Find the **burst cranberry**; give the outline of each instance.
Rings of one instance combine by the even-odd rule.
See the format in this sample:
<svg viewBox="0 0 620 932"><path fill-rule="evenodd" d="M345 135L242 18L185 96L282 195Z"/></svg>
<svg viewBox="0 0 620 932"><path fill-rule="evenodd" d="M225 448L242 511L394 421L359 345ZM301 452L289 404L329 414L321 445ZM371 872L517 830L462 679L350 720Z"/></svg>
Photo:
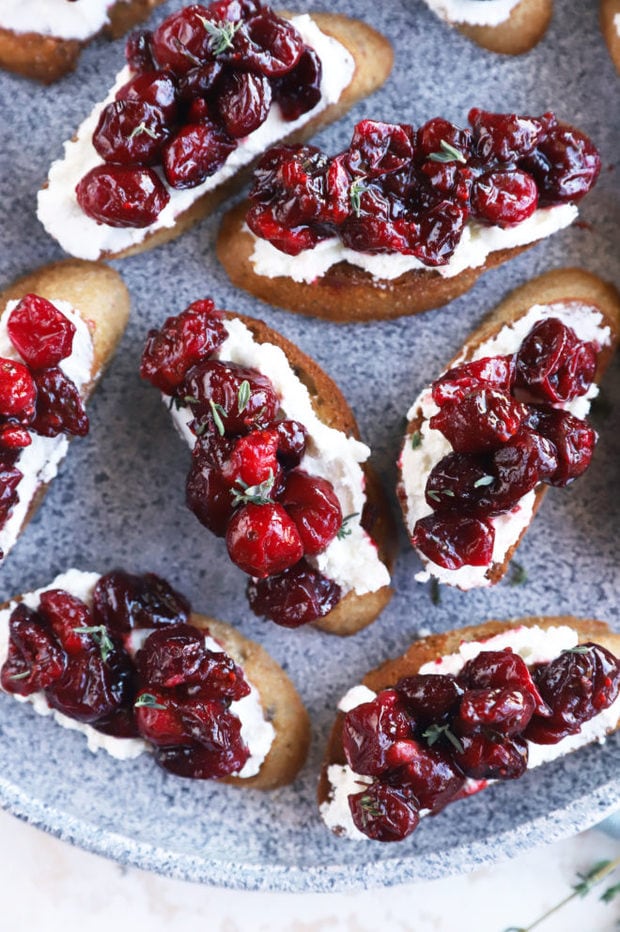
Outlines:
<svg viewBox="0 0 620 932"><path fill-rule="evenodd" d="M430 724L444 722L456 708L463 691L454 677L450 675L432 674L418 674L402 678L396 683L396 690L414 719L417 725L425 727Z"/></svg>
<svg viewBox="0 0 620 932"><path fill-rule="evenodd" d="M412 542L429 560L447 569L455 570L465 565L483 566L491 564L495 534L493 526L487 520L472 518L433 514L418 520L415 526Z"/></svg>
<svg viewBox="0 0 620 932"><path fill-rule="evenodd" d="M134 672L129 655L112 640L104 658L103 649L92 639L92 635L85 635L80 638L84 643L79 654L69 656L67 666L62 676L49 687L46 693L50 706L78 721L94 724L101 719L107 719L132 700Z"/></svg>
<svg viewBox="0 0 620 932"><path fill-rule="evenodd" d="M494 170L486 173L477 178L472 188L471 199L472 215L478 220L493 225L505 227L520 223L532 215L536 209L538 201L538 192L534 179L524 171L516 170Z"/></svg>
<svg viewBox="0 0 620 932"><path fill-rule="evenodd" d="M77 200L82 210L90 217L98 222L114 227L127 227L142 228L147 227L154 222L169 201L169 195L158 175L151 168L129 168L113 165L100 165L90 170L81 180L76 187Z"/></svg>
<svg viewBox="0 0 620 932"><path fill-rule="evenodd" d="M13 345L28 365L35 369L57 366L60 362L71 354L75 329L75 325L48 300L34 294L28 294L23 298L10 314L7 326L9 336Z"/></svg>
<svg viewBox="0 0 620 932"><path fill-rule="evenodd" d="M250 606L257 615L265 617L284 627L295 628L312 622L328 614L340 602L341 592L339 585L310 566L304 559L297 564L278 575L250 581L247 592Z"/></svg>
<svg viewBox="0 0 620 932"><path fill-rule="evenodd" d="M181 75L210 57L210 34L204 24L204 20L211 20L209 9L201 4L192 4L167 17L154 32L151 41L152 53L159 67Z"/></svg>
<svg viewBox="0 0 620 932"><path fill-rule="evenodd" d="M240 434L274 420L279 408L279 400L268 377L256 370L233 363L207 360L190 369L180 391L183 396L192 400L188 402L197 417L211 417L219 428L220 422L227 433ZM241 403L245 396L244 382L249 386L249 393L245 404Z"/></svg>
<svg viewBox="0 0 620 932"><path fill-rule="evenodd" d="M489 388L476 389L458 400L445 403L439 412L430 419L430 427L441 431L457 453L476 453L493 451L510 440L519 430L527 414L527 408L504 392Z"/></svg>
<svg viewBox="0 0 620 932"><path fill-rule="evenodd" d="M406 220L396 221L395 229L404 236L408 248L400 251L412 254L426 265L437 266L446 264L451 257L459 241L467 220L467 210L461 206L447 200L443 200L418 214L416 222L412 223Z"/></svg>
<svg viewBox="0 0 620 932"><path fill-rule="evenodd" d="M13 508L19 499L18 488L19 484L23 477L23 473L15 466L3 466L0 469L0 522L5 522L11 513Z"/></svg>
<svg viewBox="0 0 620 932"><path fill-rule="evenodd" d="M510 736L517 735L524 731L534 712L536 704L534 697L530 693L506 687L502 688L468 689L462 698L455 724L460 735L472 734L485 729L490 729L495 733Z"/></svg>
<svg viewBox="0 0 620 932"><path fill-rule="evenodd" d="M212 301L205 299L193 303L184 311L175 317L169 317L160 329L149 331L141 362L140 375L167 394L172 394L181 383L187 371L202 358L215 352L226 338L227 332L224 324Z"/></svg>
<svg viewBox="0 0 620 932"><path fill-rule="evenodd" d="M499 114L472 108L469 113L468 120L472 124L477 153L483 159L495 158L501 162L511 162L518 158L529 155L541 141L545 139L549 130L556 122L553 114L546 114L539 119L509 114Z"/></svg>
<svg viewBox="0 0 620 932"><path fill-rule="evenodd" d="M94 642L79 633L76 629L92 626L92 616L85 604L79 599L63 590L56 589L43 592L40 597L39 612L50 626L65 652L71 657L76 657L86 650L91 649L94 653L95 649Z"/></svg>
<svg viewBox="0 0 620 932"><path fill-rule="evenodd" d="M27 424L32 421L35 410L35 403L37 399L37 387L27 366L20 362L7 358L0 358L0 415L9 418L16 418Z"/></svg>
<svg viewBox="0 0 620 932"><path fill-rule="evenodd" d="M390 766L386 756L388 751L396 741L412 738L412 723L406 711L404 703L395 689L381 691L373 701L360 704L345 714L342 730L342 742L346 760L355 773L376 776L380 774Z"/></svg>
<svg viewBox="0 0 620 932"><path fill-rule="evenodd" d="M0 450L4 451L11 450L19 450L28 446L32 443L32 436L26 427L20 426L12 423L8 423L0 426Z"/></svg>
<svg viewBox="0 0 620 932"><path fill-rule="evenodd" d="M54 367L34 373L34 379L37 389L36 414L32 426L39 435L51 437L63 433L85 437L89 430L89 421L79 393L75 385L59 367Z"/></svg>
<svg viewBox="0 0 620 932"><path fill-rule="evenodd" d="M180 189L196 187L217 171L225 162L231 152L236 148L236 144L222 128L206 120L200 123L191 123L184 125L164 147L162 158L163 169L167 181L173 188Z"/></svg>
<svg viewBox="0 0 620 932"><path fill-rule="evenodd" d="M563 403L584 394L591 385L596 368L597 352L594 344L579 341L574 331L556 318L548 318L537 323L524 340L516 356L516 385L537 400Z"/></svg>
<svg viewBox="0 0 620 932"><path fill-rule="evenodd" d="M102 576L96 584L93 595L93 615L96 624L105 625L113 634L122 635L135 628L156 628L185 623L189 619L190 607L189 602L162 578L151 573L139 576L117 569Z"/></svg>
<svg viewBox="0 0 620 932"><path fill-rule="evenodd" d="M92 138L94 148L105 161L126 165L153 165L158 162L162 148L170 133L160 109L141 100L131 99L111 102L102 111Z"/></svg>
<svg viewBox="0 0 620 932"><path fill-rule="evenodd" d="M503 356L487 357L457 366L449 370L432 384L432 395L434 402L440 406L449 401L457 401L474 391L485 387L494 388L499 391L509 393L514 380L514 356Z"/></svg>
<svg viewBox="0 0 620 932"><path fill-rule="evenodd" d="M203 102L208 109L207 101L202 99L210 96L223 72L223 64L217 60L207 62L190 70L179 79L178 86L179 97L185 102L194 103ZM199 122L194 119L189 122Z"/></svg>
<svg viewBox="0 0 620 932"><path fill-rule="evenodd" d="M495 779L506 780L519 778L527 770L528 754L527 742L519 736L508 737L495 735L491 738L481 732L473 735L464 735L459 738L463 751L453 750L452 755L459 768L469 777L475 779Z"/></svg>
<svg viewBox="0 0 620 932"><path fill-rule="evenodd" d="M54 637L42 616L22 603L16 606L9 619L9 633L8 656L0 671L0 684L5 691L21 695L28 695L48 687L63 674L66 663L66 656Z"/></svg>
<svg viewBox="0 0 620 932"><path fill-rule="evenodd" d="M471 144L471 131L467 129L462 129L442 118L433 118L419 128L417 132L415 153L417 158L421 160L429 159L432 155L446 156L446 151L442 143L447 144L458 151L464 160L469 159Z"/></svg>
<svg viewBox="0 0 620 932"><path fill-rule="evenodd" d="M162 115L167 125L172 124L176 120L178 108L177 101L177 90L175 82L171 75L162 71L150 71L146 73L138 74L120 88L116 95L116 100L127 100L140 101L157 109Z"/></svg>
<svg viewBox="0 0 620 932"><path fill-rule="evenodd" d="M155 67L152 54L152 32L145 30L137 30L129 35L126 43L125 56L130 69L135 72L145 72L152 71Z"/></svg>
<svg viewBox="0 0 620 932"><path fill-rule="evenodd" d="M306 46L296 66L286 74L274 81L274 96L280 107L284 120L289 121L295 120L315 107L321 99L321 88L322 66L320 58L313 49Z"/></svg>
<svg viewBox="0 0 620 932"><path fill-rule="evenodd" d="M323 551L335 537L342 525L342 513L339 501L331 483L327 480L308 474L301 470L294 470L288 475L284 491L280 497L280 502L296 524L306 555L315 555Z"/></svg>
<svg viewBox="0 0 620 932"><path fill-rule="evenodd" d="M413 832L419 823L419 811L414 799L398 788L375 782L360 793L349 795L348 800L353 822L361 832L371 839L384 842L401 841Z"/></svg>
<svg viewBox="0 0 620 932"><path fill-rule="evenodd" d="M292 256L299 255L302 251L313 248L323 237L317 232L304 225L290 229L284 224L275 218L271 209L266 209L262 206L254 204L250 209L246 217L246 221L249 227L258 237L266 239L282 252Z"/></svg>
<svg viewBox="0 0 620 932"><path fill-rule="evenodd" d="M199 521L217 536L224 537L233 511L233 499L231 486L228 480L224 478L220 468L214 465L209 454L197 442L193 452L191 465L186 482L186 502L191 511L195 514Z"/></svg>
<svg viewBox="0 0 620 932"><path fill-rule="evenodd" d="M510 649L496 651L488 651L484 650L465 664L459 675L460 682L470 689L503 688L512 688L531 695L534 700L537 714L548 714L548 710L533 680L530 672L524 660Z"/></svg>
<svg viewBox="0 0 620 932"><path fill-rule="evenodd" d="M186 738L182 722L178 714L176 701L169 695L149 687L138 692L134 706L135 719L140 735L155 746L180 745Z"/></svg>
<svg viewBox="0 0 620 932"><path fill-rule="evenodd" d="M222 709L219 703L206 703L195 703L183 709L183 727L185 732L199 732L201 737L199 741L185 739L190 743L177 746L158 748L156 754L157 763L168 771L178 776L196 779L216 779L240 772L250 756L249 750L241 738L241 722L235 715Z"/></svg>
<svg viewBox="0 0 620 932"><path fill-rule="evenodd" d="M295 523L280 504L263 504L259 505L250 503L239 509L233 516L229 524L226 535L227 547L231 560L245 572L254 577L261 578L280 573L298 562L303 556L303 544Z"/></svg>
<svg viewBox="0 0 620 932"><path fill-rule="evenodd" d="M568 412L549 407L534 410L532 420L534 429L552 443L556 451L558 463L557 469L546 481L555 486L566 486L584 472L589 466L597 440L596 431L585 421L575 417Z"/></svg>
<svg viewBox="0 0 620 932"><path fill-rule="evenodd" d="M218 93L217 106L220 119L229 135L234 138L245 137L262 125L267 117L271 106L272 93L269 81L264 76L245 72L232 72L225 80Z"/></svg>
<svg viewBox="0 0 620 932"><path fill-rule="evenodd" d="M426 809L433 813L438 812L460 792L465 782L465 778L451 760L447 752L425 747L417 742L411 742L415 750L408 762L386 779L392 783L412 794L418 802L421 809Z"/></svg>
<svg viewBox="0 0 620 932"><path fill-rule="evenodd" d="M264 9L245 21L234 35L232 49L224 54L227 60L246 70L258 73L270 78L281 76L291 71L298 64L304 49L303 40L293 25L282 19L270 10Z"/></svg>
<svg viewBox="0 0 620 932"><path fill-rule="evenodd" d="M520 498L536 487L538 483L546 480L554 474L558 467L557 453L552 443L541 435L523 429L508 443L492 455L492 470L497 480L488 490L489 502L489 513L497 514L510 510L518 504Z"/></svg>
<svg viewBox="0 0 620 932"><path fill-rule="evenodd" d="M523 160L522 165L535 179L539 189L541 204L553 204L578 201L593 187L600 172L601 164L600 156L590 139L577 129L559 126L554 128L531 156Z"/></svg>
<svg viewBox="0 0 620 932"><path fill-rule="evenodd" d="M285 419L275 422L269 426L278 433L278 458L285 469L292 469L299 465L305 452L307 437L307 431L303 424L297 421Z"/></svg>
<svg viewBox="0 0 620 932"><path fill-rule="evenodd" d="M413 128L408 125L392 124L363 120L355 126L348 154L348 168L353 174L372 177L400 170L409 162L413 154Z"/></svg>
<svg viewBox="0 0 620 932"><path fill-rule="evenodd" d="M268 496L277 487L281 470L276 456L278 449L279 438L276 430L271 429L255 430L237 440L222 470L222 474L231 487L235 486L240 490L266 483L265 491Z"/></svg>
<svg viewBox="0 0 620 932"><path fill-rule="evenodd" d="M488 494L495 484L496 480L492 472L489 458L472 454L450 453L439 461L430 472L425 489L425 498L430 507L437 511L448 511L475 517L488 516L492 510Z"/></svg>
<svg viewBox="0 0 620 932"><path fill-rule="evenodd" d="M234 22L241 19L245 19L259 12L263 6L262 0L214 0L208 7L210 17L216 21L230 21Z"/></svg>

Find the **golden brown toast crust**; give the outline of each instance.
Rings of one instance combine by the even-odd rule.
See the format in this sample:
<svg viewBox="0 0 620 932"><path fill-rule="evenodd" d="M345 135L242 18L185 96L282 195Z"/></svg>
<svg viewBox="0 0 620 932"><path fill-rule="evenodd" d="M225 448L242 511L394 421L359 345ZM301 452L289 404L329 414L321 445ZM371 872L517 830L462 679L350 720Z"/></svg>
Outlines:
<svg viewBox="0 0 620 932"><path fill-rule="evenodd" d="M484 623L429 636L413 643L400 657L387 661L363 677L362 684L376 692L392 686L403 677L417 674L422 666L439 658L457 652L462 641L473 641L486 639L513 628L538 626L544 629L566 625L576 629L579 634L579 643L595 642L611 651L616 657L620 657L620 634L613 632L605 622L589 619L581 619L565 616L532 616L511 621L490 620ZM330 735L319 782L318 795L319 805L329 798L330 785L327 775L327 769L331 763L344 764L345 760L341 739L342 723L345 715L339 711Z"/></svg>
<svg viewBox="0 0 620 932"><path fill-rule="evenodd" d="M227 314L232 318L237 317L249 328L257 342L274 344L282 349L296 374L308 389L315 413L327 425L359 440L359 430L354 416L342 393L336 384L315 361L291 342L259 320L236 314ZM314 624L326 632L344 636L353 634L374 621L392 597L392 589L388 585L375 592L360 596L351 590L332 611ZM366 529L373 540L377 543L381 560L391 569L396 553L397 534L389 506L375 472L365 463L363 467L366 479L366 493L369 504L368 510L370 521Z"/></svg>
<svg viewBox="0 0 620 932"><path fill-rule="evenodd" d="M528 311L533 305L575 301L586 303L600 311L611 331L611 342L599 354L594 382L599 383L615 351L620 333L620 294L616 288L593 274L576 267L549 271L518 288L505 298L468 339L463 359L460 352L449 362L444 371L450 369L457 361L468 362L482 343L495 336L503 326L516 320ZM494 585L505 575L509 564L526 531L526 526L515 544L509 549L503 562L493 564L487 575ZM536 489L533 513L535 515L548 488L547 484L540 484ZM418 416L408 422L405 442L422 424L422 418ZM406 522L407 518L406 495L401 481L398 482L397 492Z"/></svg>
<svg viewBox="0 0 620 932"><path fill-rule="evenodd" d="M620 0L601 0L600 9L600 19L601 29L609 50L610 55L618 72L620 73L620 35L615 26L614 19L615 15L620 15Z"/></svg>
<svg viewBox="0 0 620 932"><path fill-rule="evenodd" d="M0 67L29 78L35 79L45 84L51 84L75 68L82 50L94 38L84 41L64 39L46 36L33 32L19 34L9 30L0 28ZM109 23L100 31L112 38L118 38L149 16L152 10L165 0L132 0L125 2L118 1L109 11Z"/></svg>
<svg viewBox="0 0 620 932"><path fill-rule="evenodd" d="M543 37L550 22L553 10L553 0L523 0L513 9L507 21L496 26L476 26L465 24L455 24L459 32L489 51L514 56L529 52Z"/></svg>

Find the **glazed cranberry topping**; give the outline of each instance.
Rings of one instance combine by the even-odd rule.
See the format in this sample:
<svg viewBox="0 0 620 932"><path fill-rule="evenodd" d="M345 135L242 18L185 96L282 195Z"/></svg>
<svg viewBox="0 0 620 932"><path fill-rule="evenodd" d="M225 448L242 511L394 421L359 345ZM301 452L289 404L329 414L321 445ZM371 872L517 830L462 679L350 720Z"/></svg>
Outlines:
<svg viewBox="0 0 620 932"><path fill-rule="evenodd" d="M280 500L297 527L306 555L315 555L323 551L336 536L341 527L343 518L339 501L330 482L320 478L311 476L302 470L294 470L289 474Z"/></svg>
<svg viewBox="0 0 620 932"><path fill-rule="evenodd" d="M261 578L278 574L297 563L304 554L304 546L296 525L283 506L275 503L267 503L259 505L250 503L237 510L229 522L226 537L227 547L231 560L245 572L254 577Z"/></svg>
<svg viewBox="0 0 620 932"><path fill-rule="evenodd" d="M171 587L166 580L151 573L139 576L117 569L100 577L95 587L93 595L93 615L96 624L105 626L117 636L123 636L135 628L157 628L183 624L189 620L190 606L186 598Z"/></svg>
<svg viewBox="0 0 620 932"><path fill-rule="evenodd" d="M169 201L169 195L157 174L151 168L129 168L119 165L106 164L93 168L81 179L76 188L77 199L80 206L87 215L101 223L116 227L130 227L143 228L149 226L157 217Z"/></svg>
<svg viewBox="0 0 620 932"><path fill-rule="evenodd" d="M313 49L305 47L296 66L289 72L273 82L273 94L280 107L284 120L293 121L316 106L321 99L321 89L322 65L319 57Z"/></svg>
<svg viewBox="0 0 620 932"><path fill-rule="evenodd" d="M526 407L513 399L510 395L495 389L483 388L471 392L458 400L448 402L443 405L439 413L430 419L431 428L440 430L449 441L456 453L481 453L496 450L509 441L519 430L527 414Z"/></svg>
<svg viewBox="0 0 620 932"><path fill-rule="evenodd" d="M40 614L20 603L12 612L9 622L9 646L8 657L0 672L0 684L5 691L26 695L45 689L62 676L66 663L66 658L44 618Z"/></svg>
<svg viewBox="0 0 620 932"><path fill-rule="evenodd" d="M37 387L29 368L24 364L8 358L0 358L0 415L5 418L14 418L25 424L31 423L34 417L37 398Z"/></svg>
<svg viewBox="0 0 620 932"><path fill-rule="evenodd" d="M222 84L217 103L218 112L220 119L229 135L234 138L244 137L257 129L267 118L271 105L272 93L271 86L267 78L262 75L234 71Z"/></svg>
<svg viewBox="0 0 620 932"><path fill-rule="evenodd" d="M130 98L113 101L103 109L97 126L93 134L93 146L104 161L125 165L154 165L159 161L161 150L170 133L166 125L163 111L158 107L139 99Z"/></svg>
<svg viewBox="0 0 620 932"><path fill-rule="evenodd" d="M34 369L54 367L71 354L75 329L75 325L48 300L34 294L28 294L23 298L10 314L7 324L8 333L13 345L28 365Z"/></svg>
<svg viewBox="0 0 620 932"><path fill-rule="evenodd" d="M548 318L536 324L523 342L516 356L516 386L526 391L533 400L564 403L586 393L592 382L595 374L598 348L595 344L580 341L573 330L556 318Z"/></svg>
<svg viewBox="0 0 620 932"><path fill-rule="evenodd" d="M494 529L489 522L482 519L455 516L446 514L432 514L419 520L416 524L412 542L429 560L446 569L455 570L465 565L482 566L491 563L495 534Z"/></svg>
<svg viewBox="0 0 620 932"><path fill-rule="evenodd" d="M401 767L385 778L387 783L393 782L398 788L403 788L415 797L421 809L429 810L433 814L438 812L460 792L465 782L465 778L458 767L445 750L436 750L416 741L411 741L407 743L412 750L409 760ZM391 751L398 746L398 741L388 753L388 759L392 757Z"/></svg>
<svg viewBox="0 0 620 932"><path fill-rule="evenodd" d="M173 124L176 120L178 109L177 97L178 93L176 83L169 73L162 71L156 71L146 70L146 73L138 73L118 91L116 97L117 101L135 101L154 107L161 113L166 126Z"/></svg>
<svg viewBox="0 0 620 932"><path fill-rule="evenodd" d="M349 804L354 824L363 833L374 840L386 842L402 840L413 832L419 823L419 810L413 797L397 788L379 783L373 783L365 790L357 794L349 796Z"/></svg>
<svg viewBox="0 0 620 932"><path fill-rule="evenodd" d="M342 742L346 758L351 768L357 773L376 777L389 767L386 754L396 741L413 738L412 723L401 698L396 690L384 690L372 701L360 704L345 715L342 733Z"/></svg>
<svg viewBox="0 0 620 932"><path fill-rule="evenodd" d="M531 407L530 422L535 430L552 443L555 448L558 465L556 469L547 479L550 485L564 486L570 483L587 469L591 461L598 434L587 422L575 417L568 412L548 407L536 409Z"/></svg>
<svg viewBox="0 0 620 932"><path fill-rule="evenodd" d="M432 386L432 397L436 404L441 406L448 402L459 401L475 390L490 389L494 388L499 391L506 393L511 391L514 380L514 356L497 356L487 357L452 368L437 379Z"/></svg>
<svg viewBox="0 0 620 932"><path fill-rule="evenodd" d="M182 397L186 398L196 417L222 424L225 432L232 434L242 434L252 428L267 424L275 418L279 408L279 400L268 377L256 370L232 363L215 360L207 360L197 364L187 372L180 390ZM248 385L249 393L245 405L241 389L244 384Z"/></svg>
<svg viewBox="0 0 620 932"><path fill-rule="evenodd" d="M284 627L295 628L316 620L326 615L337 605L341 598L341 588L332 580L324 576L304 560L280 574L261 579L252 580L248 585L248 597L251 609L258 615L265 617Z"/></svg>
<svg viewBox="0 0 620 932"><path fill-rule="evenodd" d="M33 374L37 392L36 414L31 427L42 436L55 436L61 433L83 436L88 433L89 423L80 394L75 385L59 367L41 370Z"/></svg>
<svg viewBox="0 0 620 932"><path fill-rule="evenodd" d="M164 173L169 186L179 189L192 188L200 184L220 168L237 145L234 140L219 126L207 119L203 119L198 123L189 123L183 126L163 149L162 160Z"/></svg>
<svg viewBox="0 0 620 932"><path fill-rule="evenodd" d="M423 675L419 674L402 678L396 683L396 691L404 701L407 709L418 724L426 726L435 723L441 723L446 720L455 709L463 693L462 689L455 677L448 675Z"/></svg>
<svg viewBox="0 0 620 932"><path fill-rule="evenodd" d="M152 54L152 33L147 30L137 30L128 37L126 44L126 60L131 69L136 72L142 72L154 70L155 66Z"/></svg>

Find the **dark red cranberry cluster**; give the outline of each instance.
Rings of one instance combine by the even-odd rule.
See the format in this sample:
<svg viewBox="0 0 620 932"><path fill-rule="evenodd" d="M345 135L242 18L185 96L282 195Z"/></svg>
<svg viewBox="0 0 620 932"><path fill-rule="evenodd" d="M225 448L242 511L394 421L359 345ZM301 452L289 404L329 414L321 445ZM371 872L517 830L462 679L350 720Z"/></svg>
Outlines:
<svg viewBox="0 0 620 932"><path fill-rule="evenodd" d="M241 737L241 720L229 711L231 703L251 692L241 670L226 653L205 648L205 632L189 624L190 604L164 580L152 574L138 577L117 569L99 579L94 592L92 609L64 590L43 591L36 611L20 603L10 615L9 655L0 672L0 685L8 692L24 696L43 691L49 706L106 734L120 738L141 737L151 743L158 764L177 775L202 779L222 777L241 770L250 754ZM130 643L133 631L153 629L135 656Z"/></svg>
<svg viewBox="0 0 620 932"><path fill-rule="evenodd" d="M104 107L93 136L93 145L105 163L92 169L76 186L77 199L83 211L95 220L116 227L146 227L153 223L171 198L162 177L172 189L194 188L216 172L241 141L265 122L273 103L278 104L284 121L292 121L315 107L320 98L321 61L291 24L263 5L262 0L217 0L209 5L191 4L168 17L153 33L144 31L133 34L127 42L127 60L135 76L117 92L115 100Z"/></svg>
<svg viewBox="0 0 620 932"><path fill-rule="evenodd" d="M356 125L350 147L332 159L313 146L279 146L266 153L256 170L247 222L253 232L284 252L294 256L329 237L338 236L344 245L360 252L409 254L429 266L444 266L452 256L468 220L504 227L519 223L532 215L537 207L577 201L591 189L600 171L600 158L592 142L578 130L559 124L552 112L537 118L470 110L470 128L462 129L441 118L434 118L416 130L409 124L389 124L365 120Z"/></svg>
<svg viewBox="0 0 620 932"><path fill-rule="evenodd" d="M374 778L365 789L347 797L355 826L368 837L381 841L396 841L405 838L417 827L421 810L435 814L447 804L482 788L488 780L518 779L526 770L528 762L528 741L540 744L553 744L580 731L583 724L614 703L620 691L620 662L606 649L591 642L561 654L557 659L528 669L524 661L510 650L485 651L466 663L458 676L438 674L406 676L394 688L381 691L373 701L361 704L344 716L342 740L346 761L355 773ZM481 782L474 786L465 784L467 779Z"/></svg>
<svg viewBox="0 0 620 932"><path fill-rule="evenodd" d="M59 364L71 354L75 329L75 325L49 301L34 294L27 294L10 313L7 324L8 334L13 346L24 362L0 357L0 528L6 522L19 498L18 487L23 475L17 465L21 451L32 443L32 433L50 438L62 433L83 436L88 432L89 422L76 386L65 374Z"/></svg>
<svg viewBox="0 0 620 932"><path fill-rule="evenodd" d="M560 406L588 392L594 377L600 348L596 343L580 341L573 330L553 316L536 323L514 355L484 358L452 368L432 384L432 397L441 410L429 420L430 427L441 431L454 449L434 466L426 483L426 500L434 513L417 521L411 542L431 561L452 571L464 565L484 566L491 563L495 534L491 518L519 507L520 499L540 483L565 486L587 470L598 435L586 420L575 417ZM407 440L415 445L421 437L416 432Z"/></svg>
<svg viewBox="0 0 620 932"><path fill-rule="evenodd" d="M142 358L141 375L171 398L171 405L189 408L193 416L189 426L196 438L186 488L187 504L202 523L218 536L225 537L231 561L254 578L247 589L253 611L287 627L297 627L327 614L341 598L340 587L313 568L306 558L319 555L342 530L343 515L331 482L299 469L306 447L307 431L301 423L287 419L280 410L280 400L269 378L256 369L214 358L227 336L225 322L210 300L201 300L165 322L161 329L150 331Z"/></svg>

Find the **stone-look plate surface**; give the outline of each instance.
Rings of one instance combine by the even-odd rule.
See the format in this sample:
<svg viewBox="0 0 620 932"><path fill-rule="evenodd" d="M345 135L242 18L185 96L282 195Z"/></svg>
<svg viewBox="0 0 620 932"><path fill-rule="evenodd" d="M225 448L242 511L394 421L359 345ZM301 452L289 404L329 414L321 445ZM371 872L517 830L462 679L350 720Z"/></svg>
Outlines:
<svg viewBox="0 0 620 932"><path fill-rule="evenodd" d="M578 263L612 279L619 269L613 251L618 225L617 177L611 167L620 148L615 119L619 85L599 32L595 4L561 0L547 38L529 55L512 61L481 51L437 20L419 0L396 0L389 4L340 0L329 7L366 17L393 38L397 64L390 84L317 140L333 152L346 144L355 121L365 116L418 123L438 114L461 122L472 105L536 114L550 109L591 133L602 151L604 169L598 186L582 206L582 224L562 233L484 278L471 293L442 310L388 324L336 326L273 310L231 289L213 254L218 215L165 248L117 263L134 297L131 322L119 352L91 405L92 434L75 444L43 507L3 566L0 598L45 584L68 566L104 571L116 565L163 574L190 596L196 608L236 623L247 635L259 639L290 672L312 714L315 734L309 761L295 785L269 795L169 778L146 757L127 764L89 753L81 736L68 733L5 696L0 697L0 800L7 809L68 840L122 861L206 883L258 889L317 890L391 884L465 870L597 822L620 802L620 742L617 738L452 807L437 818L425 820L413 837L399 846L361 845L332 838L318 818L314 800L317 773L337 699L368 669L403 650L421 627L439 631L486 619L538 613L595 615L617 625L620 423L618 404L596 419L602 437L590 473L568 490L551 490L517 557L527 570L526 584L470 593L443 590L439 605L412 579L420 564L402 534L393 601L377 624L349 640L337 640L312 629L289 632L251 617L244 598L244 578L229 562L222 542L211 537L184 507L184 481L189 455L178 439L157 393L138 379L138 361L147 329L200 296L212 295L222 306L261 316L316 357L347 393L388 488L393 490L402 419L410 401L506 292L549 267ZM56 155L120 64L123 44L96 44L85 52L77 74L48 90L6 75L0 79L3 132L0 172L0 284L61 255L35 219L35 194ZM620 395L618 363L606 377L604 395L611 402ZM158 19L181 5L170 2L158 11Z"/></svg>

